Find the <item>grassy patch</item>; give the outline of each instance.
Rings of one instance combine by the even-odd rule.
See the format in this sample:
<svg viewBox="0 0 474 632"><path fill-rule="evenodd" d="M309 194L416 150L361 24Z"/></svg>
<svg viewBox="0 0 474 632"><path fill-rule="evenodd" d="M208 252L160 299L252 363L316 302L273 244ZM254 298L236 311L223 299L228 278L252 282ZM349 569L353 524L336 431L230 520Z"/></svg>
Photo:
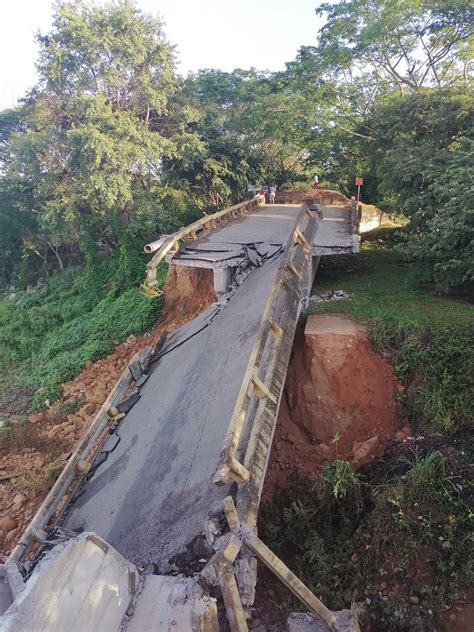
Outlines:
<svg viewBox="0 0 474 632"><path fill-rule="evenodd" d="M47 400L52 401L58 397L61 384L77 375L88 361L94 361L110 353L115 345L127 338L130 334L141 334L151 328L157 320L162 308L162 300L151 300L143 296L136 285L132 284L139 275L135 273L130 275L129 284L125 283L121 263L113 259L99 265L91 275L82 268L72 268L49 279L46 285L29 292L21 292L12 300L6 295L0 301L0 360L9 371L17 371L17 388L24 393L30 404L32 391L39 391L33 396L32 404L34 409L41 409ZM7 401L13 386L12 380L4 378L0 399ZM160 283L164 281L166 265L159 270L158 278Z"/></svg>
<svg viewBox="0 0 474 632"><path fill-rule="evenodd" d="M375 346L388 357L406 388L403 402L408 417L418 430L431 428L447 434L457 434L469 425L474 413L474 392L472 380L474 365L474 346L473 341L474 305L435 295L432 289L418 285L412 268L391 245L395 239L397 228L378 230L374 239L365 243L362 251L359 255L324 258L313 289L313 294L332 289L341 289L353 295L348 299L310 305L309 313L330 312L343 312L368 325Z"/></svg>
<svg viewBox="0 0 474 632"><path fill-rule="evenodd" d="M339 460L327 467L319 481L315 482L295 473L289 479L287 486L276 491L272 502L263 506L260 513L260 525L262 537L277 555L281 556L298 576L303 577L312 589L331 607L343 603L344 592L351 586L352 576L345 571L352 551L352 537L357 527L363 505L361 483L361 478L353 472L350 464Z"/></svg>

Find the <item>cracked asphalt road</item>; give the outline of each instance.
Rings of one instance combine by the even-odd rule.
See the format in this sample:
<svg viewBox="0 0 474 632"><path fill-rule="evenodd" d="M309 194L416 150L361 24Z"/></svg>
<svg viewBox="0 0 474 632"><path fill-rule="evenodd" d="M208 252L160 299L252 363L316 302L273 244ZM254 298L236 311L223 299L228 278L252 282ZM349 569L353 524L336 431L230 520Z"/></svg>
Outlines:
<svg viewBox="0 0 474 632"><path fill-rule="evenodd" d="M129 560L141 566L156 564L160 571L166 572L169 559L180 551L200 533L209 514L218 509L230 489L213 484L212 479L269 292L281 258L280 254L253 270L209 326L168 354L168 350L201 329L215 310L213 305L198 317L169 336L162 350L163 356L142 388L140 399L125 417L118 431L120 441L105 463L98 468L67 515L64 526L75 531L94 531ZM257 241L286 244L300 207L274 205L235 220L195 244L207 242L248 243Z"/></svg>

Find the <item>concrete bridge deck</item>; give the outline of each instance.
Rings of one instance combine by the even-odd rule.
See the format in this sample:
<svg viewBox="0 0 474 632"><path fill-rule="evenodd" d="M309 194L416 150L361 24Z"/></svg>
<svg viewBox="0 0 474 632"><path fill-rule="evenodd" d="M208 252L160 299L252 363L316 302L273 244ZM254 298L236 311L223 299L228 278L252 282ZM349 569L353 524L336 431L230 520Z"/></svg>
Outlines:
<svg viewBox="0 0 474 632"><path fill-rule="evenodd" d="M255 267L241 286L235 289L227 302L212 306L197 318L170 335L161 352L161 357L141 391L141 398L126 416L119 429L120 442L88 483L84 492L74 504L64 526L75 531L91 530L103 538L129 560L140 565L152 563L165 573L168 560L201 532L210 509L220 507L222 499L229 493L228 487L217 487L212 480L237 395L281 255L280 251L260 267ZM192 245L231 243L235 246L257 242L285 245L300 207L296 206L268 207L267 208L232 222L203 240L198 240Z"/></svg>
<svg viewBox="0 0 474 632"><path fill-rule="evenodd" d="M272 286L285 243L292 231L300 205L272 205L232 221L203 238L194 240L171 259L173 264L223 268L226 276L221 278L220 295L225 298L168 337L148 380L141 390L141 397L122 422L116 436L110 437L108 443L116 446L92 477L81 496L74 502L64 526L74 531L92 531L103 538L129 560L139 565L155 564L161 572L167 572L170 559L202 532L204 523L213 509L218 510L229 491L229 486L217 487L212 479L268 295ZM316 235L316 246L323 248L330 242L346 249L352 238L344 209L323 209L320 238Z"/></svg>
<svg viewBox="0 0 474 632"><path fill-rule="evenodd" d="M143 630L143 618L169 617L169 626L176 625L176 607L187 622L181 629L194 630L196 615L207 630L216 630L217 619L204 624L203 604L217 615L217 610L202 592L195 579L174 577L178 571L188 576L201 570L212 555L202 574L203 578L218 556L201 536L207 519L222 514L224 497L235 496L247 527L256 524L257 510L271 442L304 285L312 281L320 255L353 251L359 246L353 231L350 207L324 207L315 233L315 215L290 204L267 206L221 225L169 252L169 264L213 268L218 301L191 322L166 337L155 353L146 380L142 380L138 399L103 444L85 484L66 507L60 524L73 532L94 532L73 540L73 546L91 548L94 565L83 555L77 568L65 556L59 566L67 564L67 573L59 574L53 563L54 592L48 588L40 562L35 573L39 581L26 583L31 590L40 590L16 609L17 600L9 610L11 630L22 630L44 619L44 608L34 611L39 598L57 602L50 614L65 617L64 629L69 629L70 607L78 611L76 623L110 615L114 620L107 629L118 629L116 623L128 607L130 596L137 592L135 565L150 568L162 576L147 580L128 630ZM335 616L249 531L245 537L246 552L252 551L279 576L330 629ZM227 572L220 584L232 629L247 630L233 569L231 578ZM236 430L233 424L247 410L260 411L260 415L245 415L237 443L231 443L231 475L218 467ZM256 580L256 566L244 566L249 571L243 584L250 589ZM184 604L181 594L188 579L193 583ZM105 587L106 581L112 582L115 601L111 601ZM226 516L231 532L222 538L236 538L226 507ZM31 540L29 535L17 552L27 551ZM246 485L240 486L243 471L249 474ZM95 624L85 623L80 629L96 629ZM82 600L86 592L95 603ZM247 408L243 397L252 398ZM120 596L116 589L116 583L121 582ZM308 261L312 252L311 273ZM178 233L171 240L178 243ZM126 385L131 380L127 370Z"/></svg>
<svg viewBox="0 0 474 632"><path fill-rule="evenodd" d="M352 233L351 217L350 208L346 206L338 205L340 206L323 206L321 210L322 212L322 218L318 225L318 227L313 244L313 251L315 255L328 255L333 254L357 252L359 247L359 236Z"/></svg>

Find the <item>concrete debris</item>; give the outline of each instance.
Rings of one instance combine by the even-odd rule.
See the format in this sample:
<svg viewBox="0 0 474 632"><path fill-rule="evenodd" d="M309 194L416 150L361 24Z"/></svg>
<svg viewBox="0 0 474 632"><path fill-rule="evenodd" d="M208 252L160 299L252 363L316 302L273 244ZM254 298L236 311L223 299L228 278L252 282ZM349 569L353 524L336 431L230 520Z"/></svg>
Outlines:
<svg viewBox="0 0 474 632"><path fill-rule="evenodd" d="M137 381L141 376L143 372L142 367L139 361L138 360L129 364L129 370L134 380Z"/></svg>
<svg viewBox="0 0 474 632"><path fill-rule="evenodd" d="M139 400L140 396L139 392L135 391L137 392L132 393L129 397L117 405L116 407L119 413L127 413L136 403Z"/></svg>
<svg viewBox="0 0 474 632"><path fill-rule="evenodd" d="M136 382L135 387L138 389L145 384L146 381L148 380L149 376L148 374L143 374Z"/></svg>
<svg viewBox="0 0 474 632"><path fill-rule="evenodd" d="M214 547L210 545L204 535L197 535L190 543L186 544L182 550L171 557L166 564L162 564L158 566L160 572L172 572L172 569L177 569L173 572L185 573L187 575L192 575L196 573L200 573L209 560L215 553Z"/></svg>
<svg viewBox="0 0 474 632"><path fill-rule="evenodd" d="M349 293L342 290L329 290L309 297L309 302L318 304L331 301L335 301L347 299L351 299L353 295Z"/></svg>
<svg viewBox="0 0 474 632"><path fill-rule="evenodd" d="M216 518L206 520L203 532L204 535L208 544L208 545L212 546L217 536L221 534L221 530L219 520Z"/></svg>
<svg viewBox="0 0 474 632"><path fill-rule="evenodd" d="M175 577L156 575L150 575L146 577L143 589L134 607L131 618L124 621L123 628L127 632L177 631L182 632L192 632L200 630L218 630L217 623L217 608L215 599L205 595L195 579L180 575Z"/></svg>
<svg viewBox="0 0 474 632"><path fill-rule="evenodd" d="M8 561L4 564L0 565L0 615L3 615L13 602L21 593L24 589L25 585L21 574L15 562Z"/></svg>
<svg viewBox="0 0 474 632"><path fill-rule="evenodd" d="M102 539L91 533L84 533L68 543L59 545L47 553L35 569L22 591L0 619L0 629L4 632L28 632L32 630L53 629L58 632L100 629L103 632L117 632L132 598L131 588L136 582L138 575L136 568L119 554Z"/></svg>
<svg viewBox="0 0 474 632"><path fill-rule="evenodd" d="M255 600L255 595L257 575L257 558L247 550L244 550L235 562L236 575L243 606L249 606L253 604Z"/></svg>
<svg viewBox="0 0 474 632"><path fill-rule="evenodd" d="M318 619L312 615L307 613L291 613L288 618L287 623L287 628L288 632L328 632L327 626ZM333 629L336 632L361 632L357 622L357 618L350 609L334 612L336 619L336 623Z"/></svg>

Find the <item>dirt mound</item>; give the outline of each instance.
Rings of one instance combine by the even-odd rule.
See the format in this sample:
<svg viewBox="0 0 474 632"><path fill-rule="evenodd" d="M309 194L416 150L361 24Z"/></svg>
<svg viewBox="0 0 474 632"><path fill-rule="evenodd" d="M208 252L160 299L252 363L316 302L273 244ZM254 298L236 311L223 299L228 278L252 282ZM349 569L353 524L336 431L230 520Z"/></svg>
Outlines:
<svg viewBox="0 0 474 632"><path fill-rule="evenodd" d="M162 319L151 332L139 337L132 335L108 356L94 363L88 362L82 372L74 379L62 386L63 397L46 411L30 415L27 423L15 424L9 431L9 438L0 445L0 560L10 552L57 478L72 452L86 432L98 411L133 355L148 345L154 345L164 331L172 331L194 318L215 301L212 270L170 266L168 276L163 288L165 293L165 306Z"/></svg>
<svg viewBox="0 0 474 632"><path fill-rule="evenodd" d="M165 301L165 305L162 320L162 325L172 321L178 317L199 313L203 311L217 300L214 285L214 273L212 269L204 268L196 268L178 265L170 265L165 283L163 287Z"/></svg>
<svg viewBox="0 0 474 632"><path fill-rule="evenodd" d="M313 477L317 475L326 464L338 458L350 461L357 467L380 455L398 430L398 413L396 398L402 387L390 365L371 350L367 329L343 315L333 314L322 314L309 317L304 331L297 334L288 372L284 395L281 406L267 474L265 496L270 495L276 482L284 482L291 470L296 469Z"/></svg>
<svg viewBox="0 0 474 632"><path fill-rule="evenodd" d="M348 198L338 191L326 189L320 189L317 191L309 187L307 190L299 191L278 191L276 195L275 202L278 204L298 204L308 200L319 200L322 205L346 205L351 202Z"/></svg>

